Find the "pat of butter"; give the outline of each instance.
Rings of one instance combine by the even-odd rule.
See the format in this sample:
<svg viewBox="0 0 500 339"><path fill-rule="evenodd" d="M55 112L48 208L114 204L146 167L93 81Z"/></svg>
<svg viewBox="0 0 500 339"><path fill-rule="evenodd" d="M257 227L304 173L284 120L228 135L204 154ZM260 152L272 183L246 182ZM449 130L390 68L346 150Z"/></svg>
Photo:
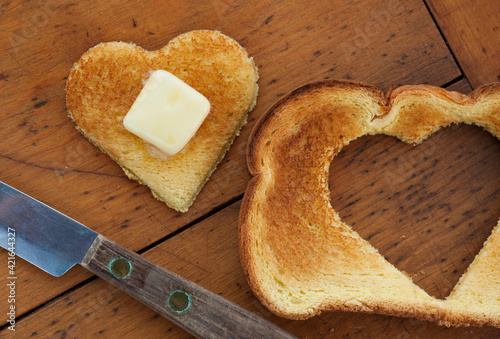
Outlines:
<svg viewBox="0 0 500 339"><path fill-rule="evenodd" d="M129 131L155 146L163 152L169 155L175 154L183 148L195 134L210 111L210 103L205 97L190 86L169 72L162 70L157 70L149 78L136 100L123 120L124 127Z"/></svg>

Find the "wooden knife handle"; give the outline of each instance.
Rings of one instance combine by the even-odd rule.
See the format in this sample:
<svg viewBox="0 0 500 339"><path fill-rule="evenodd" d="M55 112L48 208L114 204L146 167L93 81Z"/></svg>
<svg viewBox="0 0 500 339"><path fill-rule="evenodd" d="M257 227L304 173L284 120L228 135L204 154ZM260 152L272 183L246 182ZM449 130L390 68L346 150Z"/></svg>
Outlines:
<svg viewBox="0 0 500 339"><path fill-rule="evenodd" d="M110 240L99 234L82 263L85 268L132 296L196 337L203 338L296 338L271 322L208 290L156 264Z"/></svg>

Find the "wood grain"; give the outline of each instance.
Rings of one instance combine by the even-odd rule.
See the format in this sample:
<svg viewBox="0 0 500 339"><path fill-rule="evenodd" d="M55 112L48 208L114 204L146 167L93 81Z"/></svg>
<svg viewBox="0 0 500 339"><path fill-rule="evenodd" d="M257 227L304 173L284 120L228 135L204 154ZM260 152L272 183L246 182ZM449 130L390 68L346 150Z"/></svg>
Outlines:
<svg viewBox="0 0 500 339"><path fill-rule="evenodd" d="M500 169L500 144L496 138L479 128L461 125L455 125L439 131L418 146L403 143L394 138L381 135L361 138L344 148L332 163L330 181L332 205L346 222L364 238L368 240L392 263L399 269L411 275L415 283L432 295L441 299L446 298L481 248L500 217L500 207L497 202L500 197L500 183L497 179Z"/></svg>
<svg viewBox="0 0 500 339"><path fill-rule="evenodd" d="M418 0L314 1L247 1L239 0L211 1L120 2L116 0L82 2L51 0L41 2L13 0L0 4L0 95L2 101L0 139L0 179L46 203L134 251L148 249L146 257L267 318L301 337L313 338L347 336L362 337L494 336L499 334L492 328L445 329L432 324L406 319L347 313L325 314L307 321L292 322L272 316L251 294L239 265L236 236L239 201L250 178L246 165L246 142L255 120L279 97L309 81L333 78L344 78L373 83L385 91L392 85L427 83L441 86L452 82L450 88L465 93L485 79L495 79L496 60L498 21L492 20L498 12L495 2L481 2L474 22L463 23L457 15L472 7L472 1L429 3L433 18L424 2ZM147 188L127 179L116 164L80 135L66 115L64 92L66 78L72 65L86 50L100 42L118 40L135 43L149 50L159 49L177 35L193 29L217 29L240 42L254 58L260 73L258 102L245 127L187 214L178 214L153 198ZM20 337L65 337L99 335L111 338L128 336L185 338L190 336L149 309L77 266L57 280L19 259L16 268L19 283L17 306L19 319L16 335ZM436 150L431 152L425 142L415 149L382 136L361 140L331 165L354 156L357 146L364 149L356 159L365 158L365 163L341 170L361 177L362 170L369 170L370 179L362 178L361 182L372 183L384 170L365 165L384 147L391 150L391 157L376 159L379 164L397 157L418 158L420 153L432 153L433 159L449 159L447 146L464 145L474 154L462 154L469 161L496 163L493 145L485 151L478 145L494 144L485 132L465 126L440 131L429 140ZM465 267L454 249L442 264L427 262L422 282L437 294L445 295L451 281ZM491 205L486 213L477 210L466 216L456 215L449 220L471 219L477 229L466 251L468 259L492 225L480 226L483 219L493 220L495 207ZM464 240L447 240L439 225L447 217L432 212L436 250ZM380 210L377 191L362 192L365 202L352 205L353 214L366 221L365 214L354 209L371 201ZM388 256L391 261L404 255L405 262L416 262L411 250L398 245ZM457 211L467 206L465 199L453 196L447 198ZM429 191L442 185L435 174L424 181ZM457 177L451 184L459 188L469 184L469 174ZM472 232L463 221L453 232L468 236ZM476 173L471 162L459 162L453 166ZM386 230L387 239L376 245L382 249L395 241ZM0 312L8 307L6 298L0 298ZM478 51L479 45L486 48L487 60ZM6 251L0 251L0 263L7 261ZM476 33L483 32L480 39L471 38L467 33ZM418 235L414 236L417 252L425 253L425 246L418 251ZM484 189L473 194L482 194L493 187L483 184ZM6 295L7 287L0 283L0 295ZM0 336L13 335L4 326ZM420 191L414 177L415 200ZM441 284L441 274L447 274L447 283ZM422 201L413 210L426 209ZM397 220L399 211L391 211L393 220ZM5 276L6 267L1 265L0 275ZM346 192L334 191L337 198ZM363 221L354 221L361 230ZM396 193L386 191L387 198ZM385 215L377 212L372 218ZM404 181L398 187L405 190Z"/></svg>
<svg viewBox="0 0 500 339"><path fill-rule="evenodd" d="M0 129L0 165L3 169L0 179L55 208L132 250L140 250L225 204L240 198L250 177L246 168L246 141L255 120L281 95L307 82L324 78L348 78L371 82L385 89L392 84L415 83L444 84L459 76L459 71L424 5L419 1L372 0L347 4L319 1L312 4L296 1L292 7L288 1L232 1L217 4L211 1L200 1L194 7L183 1L152 5L130 2L118 5L117 1L86 3L73 2L63 3L53 0L43 4L12 2L4 5L1 27L8 27L9 34L0 35L0 43L8 47L1 57L3 79L8 85L2 94L4 98L2 116L5 128ZM178 34L200 27L219 30L240 42L254 58L260 73L258 103L241 133L189 211L184 214L177 213L152 197L149 189L127 179L115 163L99 151L77 132L66 114L64 92L65 80L72 65L87 49L102 41L120 40L133 42L147 49L153 50L161 47ZM26 312L89 277L83 270L77 270L61 282L54 283L51 277L40 275L35 268L28 267L24 287L31 297L19 305L19 312Z"/></svg>
<svg viewBox="0 0 500 339"><path fill-rule="evenodd" d="M464 94L469 95L472 90L472 88L466 78L463 78L458 81L453 83L445 88L449 91L455 91Z"/></svg>
<svg viewBox="0 0 500 339"><path fill-rule="evenodd" d="M447 328L438 326L433 323L411 319L356 313L329 312L305 321L293 321L277 317L265 309L252 294L246 282L240 263L236 244L239 203L235 203L209 218L146 252L145 257L252 311L263 316L301 338L329 338L346 337L365 338L370 337L393 338L427 338L435 336L442 338L474 337L491 338L500 335L500 330L491 327L477 328ZM188 334L127 295L101 280L97 279L86 285L59 298L49 305L19 322L16 336L37 338L52 337L80 337L84 335L104 335L110 338L117 338L127 336L142 336L148 338L192 338Z"/></svg>
<svg viewBox="0 0 500 339"><path fill-rule="evenodd" d="M500 81L500 47L498 43L500 39L500 1L477 0L477 1L457 0L426 0L441 30L463 71L474 89L482 84Z"/></svg>
<svg viewBox="0 0 500 339"><path fill-rule="evenodd" d="M150 261L130 250L102 236L98 235L82 263L84 267L99 277L133 297L185 330L199 338L211 338L215 339L224 338L274 338L291 339L295 337L265 319L190 281Z"/></svg>

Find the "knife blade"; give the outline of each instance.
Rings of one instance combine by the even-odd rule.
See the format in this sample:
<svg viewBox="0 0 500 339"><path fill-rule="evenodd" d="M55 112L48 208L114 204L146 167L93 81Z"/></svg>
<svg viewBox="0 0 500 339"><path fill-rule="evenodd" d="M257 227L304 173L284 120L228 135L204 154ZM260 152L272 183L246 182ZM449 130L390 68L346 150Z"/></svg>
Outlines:
<svg viewBox="0 0 500 339"><path fill-rule="evenodd" d="M75 265L79 264L98 276L137 299L191 334L199 338L295 338L294 336L268 320L148 260L45 204L0 181L0 246L52 275L59 277ZM9 240L9 234L15 231L15 248Z"/></svg>

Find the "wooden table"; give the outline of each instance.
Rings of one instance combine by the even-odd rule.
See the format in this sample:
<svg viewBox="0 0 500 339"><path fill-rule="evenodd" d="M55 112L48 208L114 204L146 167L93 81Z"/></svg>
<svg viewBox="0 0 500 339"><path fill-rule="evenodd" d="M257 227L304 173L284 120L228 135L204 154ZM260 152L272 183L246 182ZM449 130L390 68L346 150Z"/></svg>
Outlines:
<svg viewBox="0 0 500 339"><path fill-rule="evenodd" d="M419 338L499 337L500 330L493 328L443 328L429 322L377 315L330 312L302 322L279 318L266 310L251 293L239 262L237 234L239 205L250 177L245 163L246 143L253 125L269 106L286 93L310 81L326 79L352 79L374 84L385 91L391 86L426 83L465 93L500 78L500 1L472 0L259 1L236 0L208 1L72 1L49 0L43 1L5 1L0 4L0 121L0 180L20 189L159 264L267 318L301 338ZM65 82L71 66L86 50L100 42L118 40L135 43L151 51L162 47L173 37L196 28L219 30L240 42L254 58L260 73L258 102L245 127L189 211L181 215L153 198L147 188L127 179L119 167L79 134L65 112ZM480 128L459 125L445 128L416 148L383 135L365 137L352 143L333 161L330 181L333 205L352 227L376 246L389 261L414 276L414 281L436 297L444 298L468 266L497 222L500 211L500 181L500 143ZM16 261L16 332L7 329L7 251L0 250L0 336L26 338L82 338L100 335L104 338L189 338L187 333L78 266L60 278L50 276L21 260Z"/></svg>

